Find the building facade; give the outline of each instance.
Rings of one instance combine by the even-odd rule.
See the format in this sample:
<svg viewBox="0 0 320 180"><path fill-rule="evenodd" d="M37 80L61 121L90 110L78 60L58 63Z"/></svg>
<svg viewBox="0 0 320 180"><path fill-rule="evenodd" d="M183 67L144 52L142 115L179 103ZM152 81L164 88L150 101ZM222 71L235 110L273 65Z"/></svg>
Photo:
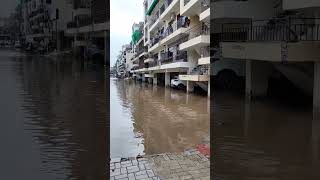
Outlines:
<svg viewBox="0 0 320 180"><path fill-rule="evenodd" d="M209 1L203 0L164 0L160 1L154 0L145 0L143 4L145 17L143 24L143 35L140 41L135 44L135 48L132 69L136 76L149 83L158 84L169 86L172 79L179 79L185 83L188 92L192 92L196 86L209 93L210 81L209 75L210 63L210 6Z"/></svg>
<svg viewBox="0 0 320 180"><path fill-rule="evenodd" d="M300 90L306 94L313 97L313 103L315 108L319 109L320 105L320 80L319 75L320 69L319 63L320 57L319 50L320 36L319 38L320 18L320 2L312 0L274 0L276 1L262 0L232 1L214 1L212 5L214 10L211 16L211 23L214 28L212 42L219 50L220 54L218 59L212 65L216 68L228 61L235 63L241 64L245 78L245 89L246 93L249 97L264 96L267 94L269 85L268 80L279 72L283 75Z"/></svg>
<svg viewBox="0 0 320 180"><path fill-rule="evenodd" d="M70 14L71 7L71 3L67 0L23 0L21 5L22 7L23 24L22 27L23 36L26 43L30 43L36 48L43 48L49 51L54 49L61 50L66 46L67 42L65 38L64 33L67 27L67 22L72 19Z"/></svg>

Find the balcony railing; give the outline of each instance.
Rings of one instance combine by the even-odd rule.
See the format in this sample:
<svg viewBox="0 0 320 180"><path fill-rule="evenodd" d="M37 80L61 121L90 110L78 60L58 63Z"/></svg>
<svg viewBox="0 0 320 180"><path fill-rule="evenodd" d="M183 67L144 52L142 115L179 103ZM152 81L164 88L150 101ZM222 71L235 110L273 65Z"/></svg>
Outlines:
<svg viewBox="0 0 320 180"><path fill-rule="evenodd" d="M73 22L68 22L67 24L67 28L76 28L77 27L77 23L72 21Z"/></svg>
<svg viewBox="0 0 320 180"><path fill-rule="evenodd" d="M189 26L188 19L185 17L181 16L180 18L171 25L167 26L163 32L156 35L151 39L151 47L158 43L158 42L167 37L177 30L181 28L185 28Z"/></svg>
<svg viewBox="0 0 320 180"><path fill-rule="evenodd" d="M174 54L173 52L165 52L160 54L160 58L159 60L161 64L165 64L177 62L187 62L187 52L185 51L177 51L175 55Z"/></svg>
<svg viewBox="0 0 320 180"><path fill-rule="evenodd" d="M138 56L145 52L147 52L147 49L145 48L141 49L139 49L136 54L136 56Z"/></svg>
<svg viewBox="0 0 320 180"><path fill-rule="evenodd" d="M188 40L192 39L201 35L210 35L210 28L204 23L203 23L199 26L194 27L186 32L188 35Z"/></svg>
<svg viewBox="0 0 320 180"><path fill-rule="evenodd" d="M201 47L200 52L201 57L210 57L210 47L208 46L206 47Z"/></svg>
<svg viewBox="0 0 320 180"><path fill-rule="evenodd" d="M298 23L292 24L294 23L278 23L274 21L270 21L264 25L240 25L240 27L222 27L222 33L220 36L220 41L320 41L320 24L312 24L308 23L304 24Z"/></svg>
<svg viewBox="0 0 320 180"><path fill-rule="evenodd" d="M159 61L158 60L154 60L154 61L148 63L149 65L147 66L151 67L154 67L159 66Z"/></svg>
<svg viewBox="0 0 320 180"><path fill-rule="evenodd" d="M210 8L210 1L208 0L202 0L200 8L201 8L201 12L203 12L209 8Z"/></svg>
<svg viewBox="0 0 320 180"><path fill-rule="evenodd" d="M160 17L163 13L170 5L173 1L174 0L165 0L162 4L158 4L155 8L156 11L149 17L149 23L151 27Z"/></svg>
<svg viewBox="0 0 320 180"><path fill-rule="evenodd" d="M184 0L184 6L185 6L192 0Z"/></svg>
<svg viewBox="0 0 320 180"><path fill-rule="evenodd" d="M81 27L91 25L93 23L93 19L90 17L81 17L83 18L79 18L78 21L78 27Z"/></svg>

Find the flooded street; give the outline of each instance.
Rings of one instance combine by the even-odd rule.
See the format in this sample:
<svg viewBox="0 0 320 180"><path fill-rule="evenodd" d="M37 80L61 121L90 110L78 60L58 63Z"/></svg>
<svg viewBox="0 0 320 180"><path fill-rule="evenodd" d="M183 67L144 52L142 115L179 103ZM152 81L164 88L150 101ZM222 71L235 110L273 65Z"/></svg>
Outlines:
<svg viewBox="0 0 320 180"><path fill-rule="evenodd" d="M242 97L238 95L234 95L220 92L216 92L213 101L213 118L214 122L213 135L213 156L215 164L215 177L220 180L241 180L254 179L283 180L320 179L319 166L320 168L320 116L312 113L312 106L298 103L292 104L279 99L275 100L270 99L247 101Z"/></svg>
<svg viewBox="0 0 320 180"><path fill-rule="evenodd" d="M103 68L98 68L79 63L69 58L59 58L52 59L41 57L24 56L16 52L4 50L0 50L0 117L1 121L0 140L1 144L0 153L0 179L30 179L34 180L83 179L107 179L106 171L107 167L106 162L108 158L106 114L105 72Z"/></svg>
<svg viewBox="0 0 320 180"><path fill-rule="evenodd" d="M170 152L182 152L189 148L195 148L195 146L202 143L209 138L210 121L209 120L209 98L200 95L188 94L183 91L176 90L159 86L154 86L149 84L129 82L120 80L112 79L110 82L111 123L110 134L110 153L111 158L122 157L134 157L138 155L146 155Z"/></svg>

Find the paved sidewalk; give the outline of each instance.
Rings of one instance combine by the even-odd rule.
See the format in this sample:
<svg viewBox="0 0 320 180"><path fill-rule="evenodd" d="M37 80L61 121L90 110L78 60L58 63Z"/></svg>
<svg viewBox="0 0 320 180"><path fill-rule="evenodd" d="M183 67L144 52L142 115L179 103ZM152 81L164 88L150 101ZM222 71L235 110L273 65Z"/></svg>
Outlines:
<svg viewBox="0 0 320 180"><path fill-rule="evenodd" d="M153 180L164 179L193 179L210 180L210 162L208 156L203 155L197 150L193 149L182 153L173 154L169 153L145 156L137 159L133 158L122 160L119 158L110 160L110 180L119 180L121 179L126 180L155 179Z"/></svg>

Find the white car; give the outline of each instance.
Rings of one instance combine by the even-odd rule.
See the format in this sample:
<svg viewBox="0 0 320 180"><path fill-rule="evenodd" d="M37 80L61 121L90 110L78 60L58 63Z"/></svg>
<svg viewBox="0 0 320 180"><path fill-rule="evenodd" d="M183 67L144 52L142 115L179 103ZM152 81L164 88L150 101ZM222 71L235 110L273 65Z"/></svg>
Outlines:
<svg viewBox="0 0 320 180"><path fill-rule="evenodd" d="M177 78L173 78L175 79L171 79L171 83L170 86L172 87L181 88L185 88L186 86L185 82L182 81Z"/></svg>
<svg viewBox="0 0 320 180"><path fill-rule="evenodd" d="M22 47L20 41L16 41L14 45L15 48L21 48Z"/></svg>

